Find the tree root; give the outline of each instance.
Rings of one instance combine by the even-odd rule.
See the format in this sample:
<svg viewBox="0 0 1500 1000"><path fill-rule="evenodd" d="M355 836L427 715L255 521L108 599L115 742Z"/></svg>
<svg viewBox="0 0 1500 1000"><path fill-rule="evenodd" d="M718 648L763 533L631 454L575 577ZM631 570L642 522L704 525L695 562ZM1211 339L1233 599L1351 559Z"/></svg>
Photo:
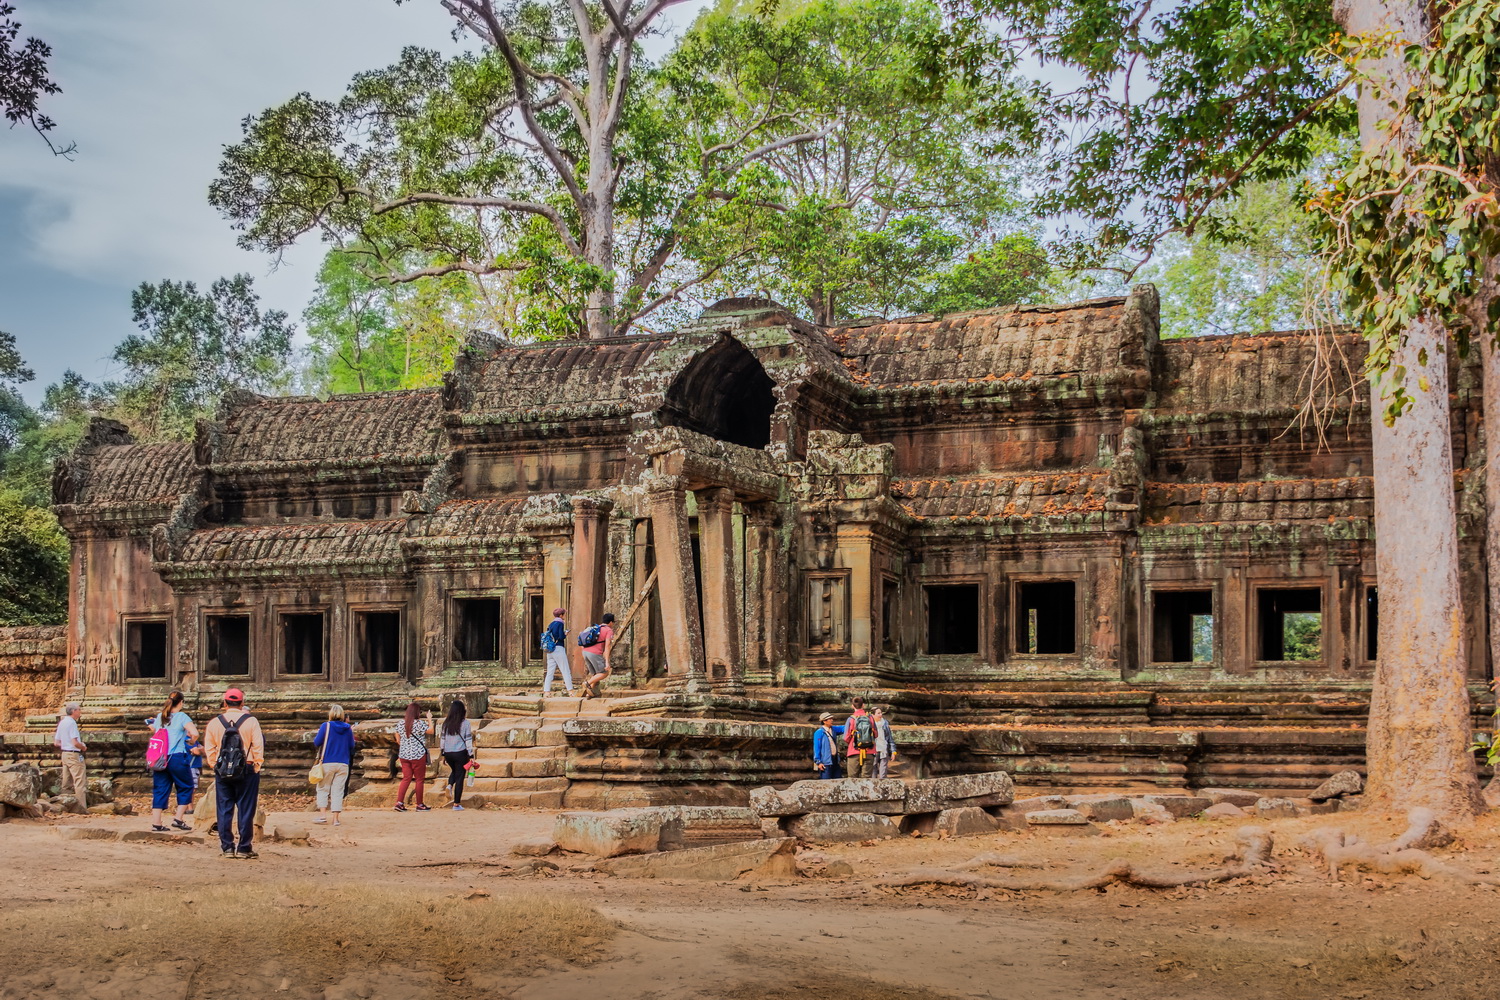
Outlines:
<svg viewBox="0 0 1500 1000"><path fill-rule="evenodd" d="M1224 882L1260 873L1270 865L1273 845L1271 833L1263 827L1243 827L1238 833L1239 851L1225 867L1197 872L1152 871L1139 869L1127 861L1115 861L1096 873L1053 879L999 879L944 869L918 869L879 881L877 885L895 889L922 886L947 886L969 889L997 889L1015 891L1069 892L1091 889L1101 889L1111 884L1121 884L1153 889L1167 889ZM981 856L968 863L974 867L994 863ZM1006 859L996 858L1006 867L1014 866Z"/></svg>
<svg viewBox="0 0 1500 1000"><path fill-rule="evenodd" d="M1472 884L1500 885L1500 878L1481 875L1445 864L1421 848L1446 846L1454 841L1454 835L1440 823L1431 809L1415 808L1408 815L1408 827L1397 839L1385 844L1367 844L1338 830L1323 828L1313 831L1301 841L1299 846L1322 857L1327 865L1329 879L1339 881L1341 868L1361 869L1387 875L1414 874L1424 879L1441 876Z"/></svg>

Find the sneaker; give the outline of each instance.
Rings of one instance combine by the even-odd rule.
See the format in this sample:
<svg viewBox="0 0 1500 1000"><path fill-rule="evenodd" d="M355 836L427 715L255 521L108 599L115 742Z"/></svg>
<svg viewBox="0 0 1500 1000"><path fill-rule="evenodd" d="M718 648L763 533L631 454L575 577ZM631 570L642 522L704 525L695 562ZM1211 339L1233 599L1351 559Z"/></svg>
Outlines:
<svg viewBox="0 0 1500 1000"><path fill-rule="evenodd" d="M232 849L222 850L221 857L226 858L233 859L238 857L237 853Z"/></svg>
<svg viewBox="0 0 1500 1000"><path fill-rule="evenodd" d="M466 808L459 804L453 804L451 807L452 810L457 811L462 811Z"/></svg>
<svg viewBox="0 0 1500 1000"><path fill-rule="evenodd" d="M236 857L243 859L258 859L258 853L252 848L241 848L236 851Z"/></svg>
<svg viewBox="0 0 1500 1000"><path fill-rule="evenodd" d="M174 820L171 827L180 831L191 831L191 826L179 820Z"/></svg>
<svg viewBox="0 0 1500 1000"><path fill-rule="evenodd" d="M431 811L431 807L425 804L418 804L415 808L416 811Z"/></svg>
<svg viewBox="0 0 1500 1000"><path fill-rule="evenodd" d="M404 803L398 803L394 805L394 810L400 812L404 812L408 810Z"/></svg>
<svg viewBox="0 0 1500 1000"><path fill-rule="evenodd" d="M326 818L320 817L313 820L313 824L325 824L329 821Z"/></svg>

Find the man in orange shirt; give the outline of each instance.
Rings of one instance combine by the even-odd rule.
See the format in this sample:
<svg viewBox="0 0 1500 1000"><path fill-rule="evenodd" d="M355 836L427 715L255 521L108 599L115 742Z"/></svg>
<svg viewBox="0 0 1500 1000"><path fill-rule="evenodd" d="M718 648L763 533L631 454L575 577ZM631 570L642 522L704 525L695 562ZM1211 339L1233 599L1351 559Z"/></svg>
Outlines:
<svg viewBox="0 0 1500 1000"><path fill-rule="evenodd" d="M205 758L216 777L217 823L223 858L253 859L259 857L253 848L254 822L258 804L259 778L264 759L264 738L258 721L244 709L244 694L239 688L229 688L223 696L224 712L207 724L205 731ZM235 839L235 814L238 810L238 845Z"/></svg>

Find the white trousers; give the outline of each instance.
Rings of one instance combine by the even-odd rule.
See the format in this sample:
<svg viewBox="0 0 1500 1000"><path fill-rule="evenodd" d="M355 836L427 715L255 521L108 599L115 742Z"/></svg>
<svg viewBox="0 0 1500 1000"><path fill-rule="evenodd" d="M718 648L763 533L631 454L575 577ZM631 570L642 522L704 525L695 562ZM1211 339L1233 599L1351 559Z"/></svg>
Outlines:
<svg viewBox="0 0 1500 1000"><path fill-rule="evenodd" d="M573 676L567 656L567 649L563 646L559 646L546 653L546 660L547 664L543 687L544 696L549 693L556 673L560 674L567 691L571 694L573 690Z"/></svg>

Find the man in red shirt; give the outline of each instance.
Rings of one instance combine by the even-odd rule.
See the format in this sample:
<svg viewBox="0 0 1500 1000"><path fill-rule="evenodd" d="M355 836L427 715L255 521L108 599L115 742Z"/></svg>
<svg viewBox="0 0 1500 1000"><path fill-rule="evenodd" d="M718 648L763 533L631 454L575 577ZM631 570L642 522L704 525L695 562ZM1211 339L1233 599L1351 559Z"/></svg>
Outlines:
<svg viewBox="0 0 1500 1000"><path fill-rule="evenodd" d="M584 698L593 698L599 695L598 687L611 674L610 657L615 635L613 624L615 617L612 613L607 613L602 616L598 636L598 640L595 644L583 647L583 657L588 671L584 684Z"/></svg>

